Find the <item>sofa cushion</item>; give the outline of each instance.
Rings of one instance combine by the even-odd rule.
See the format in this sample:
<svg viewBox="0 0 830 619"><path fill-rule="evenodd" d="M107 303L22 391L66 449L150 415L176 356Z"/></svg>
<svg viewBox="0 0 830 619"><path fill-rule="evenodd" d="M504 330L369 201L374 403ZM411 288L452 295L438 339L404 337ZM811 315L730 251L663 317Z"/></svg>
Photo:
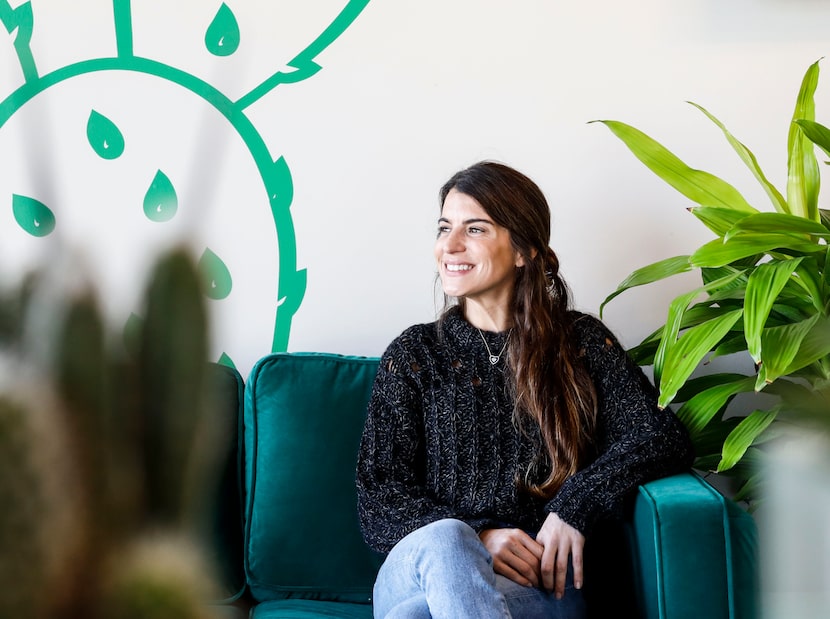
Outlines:
<svg viewBox="0 0 830 619"><path fill-rule="evenodd" d="M382 558L366 546L359 529L355 483L356 458L367 405L377 366L377 359L310 353L277 353L261 359L252 370L246 385L244 421L245 479L246 492L244 565L250 592L256 601L296 598L369 603L374 579Z"/></svg>

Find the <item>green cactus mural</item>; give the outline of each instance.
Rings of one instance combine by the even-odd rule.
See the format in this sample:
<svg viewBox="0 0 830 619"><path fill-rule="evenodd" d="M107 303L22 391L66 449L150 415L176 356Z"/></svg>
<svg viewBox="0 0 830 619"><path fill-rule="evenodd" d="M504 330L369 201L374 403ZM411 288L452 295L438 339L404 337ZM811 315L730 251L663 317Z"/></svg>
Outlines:
<svg viewBox="0 0 830 619"><path fill-rule="evenodd" d="M369 0L345 0L288 61L236 94L187 68L136 51L153 38L146 30L147 7L125 0L112 0L113 49L60 65L42 51L51 42L43 30L48 4L0 0L0 14L19 81L0 98L0 388L0 617L146 619L173 617L209 619L214 611L204 601L223 597L207 550L199 543L205 507L215 495L226 420L215 416L206 372L208 360L234 366L233 341L211 346L211 309L253 305L244 294L252 287L266 290L271 299L262 305L268 327L261 353L286 349L292 321L305 295L306 272L297 266L297 246L291 209L295 192L287 158L275 155L254 121L256 105L279 86L301 82L321 70L316 58L354 22ZM241 2L192 3L204 20L186 24L198 30L199 53L220 64L246 52L246 21L239 18ZM72 243L94 238L100 253L74 259ZM134 280L135 263L144 261L148 273L146 289ZM108 278L137 293L133 296L107 293ZM113 324L109 307L126 297L123 318ZM15 287L4 283L8 273L18 275ZM251 323L249 307L238 320ZM67 39L82 39L85 33L71 32ZM208 217L214 227L200 234Z"/></svg>
<svg viewBox="0 0 830 619"><path fill-rule="evenodd" d="M16 229L5 226L0 216L0 245L12 249L0 258L7 268L50 243L62 247L69 238L94 237L102 250L93 260L100 264L112 260L113 280L126 277L115 272L119 264L137 260L129 252L161 251L209 217L219 238L198 238L202 276L212 284L205 289L213 309L232 315L245 305L232 306L252 288L269 289L270 301L248 300L247 305L270 312L270 338L257 354L286 350L292 321L304 298L307 273L297 265L297 246L291 210L294 193L292 174L285 156L274 157L249 112L278 87L305 81L322 69L316 58L345 32L370 0L342 0L331 22L277 70L232 94L188 69L137 52L151 37L135 10L149 10L127 0L112 0L114 47L108 55L83 59L42 72L39 64L44 40L38 2L24 2L15 7L9 0L0 0L0 20L8 33L23 82L0 102L0 153L6 139L18 151L3 160L4 175L0 185L0 205L11 200ZM203 47L190 53L206 53L219 71L238 54L247 54L245 25L234 11L246 3L229 1L225 3L195 3L204 22L187 26L202 31L201 37L182 40L199 41ZM254 209L249 198L223 198L224 204L212 204L218 183L260 183ZM54 153L70 152L82 174L69 177ZM215 359L233 366L234 342L219 341ZM172 156L184 143L194 149L185 157ZM135 119L135 102L140 100L147 118ZM235 159L233 171L223 169L228 159ZM136 153L157 153L138 161ZM52 121L59 109L59 123Z"/></svg>

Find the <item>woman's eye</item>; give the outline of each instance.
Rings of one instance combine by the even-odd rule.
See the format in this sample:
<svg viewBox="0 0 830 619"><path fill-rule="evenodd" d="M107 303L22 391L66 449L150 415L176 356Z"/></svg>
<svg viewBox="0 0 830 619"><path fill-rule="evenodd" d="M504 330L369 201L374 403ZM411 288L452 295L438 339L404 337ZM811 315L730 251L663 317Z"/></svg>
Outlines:
<svg viewBox="0 0 830 619"><path fill-rule="evenodd" d="M468 231L472 234L479 234L481 233L485 231L481 228L477 227L470 227Z"/></svg>
<svg viewBox="0 0 830 619"><path fill-rule="evenodd" d="M439 226L438 229L438 234L439 236L443 234L445 234L449 232L449 227L447 226Z"/></svg>

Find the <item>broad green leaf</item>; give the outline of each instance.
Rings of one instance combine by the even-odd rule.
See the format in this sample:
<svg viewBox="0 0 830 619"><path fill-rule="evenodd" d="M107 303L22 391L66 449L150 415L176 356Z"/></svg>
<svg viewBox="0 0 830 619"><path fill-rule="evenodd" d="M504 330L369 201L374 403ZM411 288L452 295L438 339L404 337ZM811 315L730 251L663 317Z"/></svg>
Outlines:
<svg viewBox="0 0 830 619"><path fill-rule="evenodd" d="M804 253L811 253L824 251L826 247L815 243L811 243L800 236L784 234L764 233L749 233L736 236L725 242L720 239L716 239L701 246L690 258L690 262L693 267L713 267L722 266L752 255L778 249L784 249Z"/></svg>
<svg viewBox="0 0 830 619"><path fill-rule="evenodd" d="M816 314L810 318L797 323L768 328L762 332L762 363L756 385L757 390L763 389L764 383L770 384L777 378L815 361L823 354L809 354L802 358L805 362L797 368L793 366L808 334L819 324L820 316ZM825 344L830 353L830 336Z"/></svg>
<svg viewBox="0 0 830 619"><path fill-rule="evenodd" d="M600 122L606 125L629 149L636 157L663 180L692 201L702 206L714 206L750 212L757 212L744 198L737 189L725 181L707 172L691 168L659 143L634 127L618 121L602 120L592 122Z"/></svg>
<svg viewBox="0 0 830 619"><path fill-rule="evenodd" d="M802 258L770 262L759 265L750 276L747 284L744 313L744 330L748 350L756 365L761 361L761 352L762 348L761 335L774 302L795 270L801 262Z"/></svg>
<svg viewBox="0 0 830 619"><path fill-rule="evenodd" d="M724 374L715 376L722 377L723 382L710 387L693 396L684 403L677 412L678 417L688 429L693 438L699 434L725 405L730 398L739 393L751 392L754 388L755 378L750 376Z"/></svg>
<svg viewBox="0 0 830 619"><path fill-rule="evenodd" d="M735 273L747 273L745 269L729 264L717 267L705 267L701 268L701 275L704 284L708 284L714 281ZM749 275L745 275L732 281L727 285L730 287L736 287L745 286ZM755 264L755 260L749 265L746 266L751 266Z"/></svg>
<svg viewBox="0 0 830 619"><path fill-rule="evenodd" d="M774 409L770 411L756 410L740 422L729 435L723 444L723 456L717 468L719 473L732 468L744 455L747 450L756 440L760 434L766 430L776 417L778 410Z"/></svg>
<svg viewBox="0 0 830 619"><path fill-rule="evenodd" d="M673 402L685 402L689 400L693 397L711 388L729 383L731 384L747 377L746 375L737 373L715 373L711 374L706 374L691 378L680 388Z"/></svg>
<svg viewBox="0 0 830 619"><path fill-rule="evenodd" d="M795 121L800 127L804 134L830 158L830 129L819 123L813 121L802 119Z"/></svg>
<svg viewBox="0 0 830 619"><path fill-rule="evenodd" d="M815 311L819 313L824 313L825 297L822 284L822 277L814 260L809 260L804 260L795 272L795 277L791 280L800 286L802 290L802 294L797 294L797 299L802 302L798 305L805 306L807 301L811 302ZM793 302L788 299L791 304Z"/></svg>
<svg viewBox="0 0 830 619"><path fill-rule="evenodd" d="M665 359L668 350L675 345L680 330L684 325L685 316L689 305L695 298L704 293L724 287L742 275L742 272L736 272L702 286L679 296L672 301L669 308L667 319L660 337L660 343L654 357L654 378L655 384L659 389L662 376Z"/></svg>
<svg viewBox="0 0 830 619"><path fill-rule="evenodd" d="M785 199L782 195L768 180L761 169L754 154L742 143L734 137L718 119L701 106L693 102L688 102L703 113L721 129L730 144L750 170L765 190L777 212L785 213L788 212L787 204Z"/></svg>
<svg viewBox="0 0 830 619"><path fill-rule="evenodd" d="M725 417L722 415L716 415L710 423L701 431L696 434L692 440L696 456L699 458L714 456L714 460L709 468L716 468L717 465L722 455L723 443L729 434L741 419L737 417ZM728 407L728 401L726 405Z"/></svg>
<svg viewBox="0 0 830 619"><path fill-rule="evenodd" d="M659 406L664 408L672 401L678 390L688 378L703 358L729 331L732 327L742 316L742 310L735 310L729 313L687 330L666 352L658 402Z"/></svg>
<svg viewBox="0 0 830 619"><path fill-rule="evenodd" d="M724 236L739 220L752 215L744 211L740 211L728 208L718 207L697 206L687 209L712 231L719 236Z"/></svg>
<svg viewBox="0 0 830 619"><path fill-rule="evenodd" d="M819 67L817 60L806 72L799 92L788 137L788 166L787 201L790 213L815 221L819 221L817 201L820 178L818 165L814 151L813 144L796 121L800 120L815 121L814 94L818 83Z"/></svg>
<svg viewBox="0 0 830 619"><path fill-rule="evenodd" d="M710 362L716 358L726 356L737 353L746 351L747 349L746 341L743 333L738 332L737 334L726 337L712 352L709 358Z"/></svg>
<svg viewBox="0 0 830 619"><path fill-rule="evenodd" d="M815 324L809 331L803 339L795 356L782 375L790 374L826 357L830 352L830 318L817 314L818 318Z"/></svg>
<svg viewBox="0 0 830 619"><path fill-rule="evenodd" d="M601 318L605 306L613 299L620 294L631 288L651 283L681 273L691 270L688 256L679 256L662 260L636 270L618 285L617 289L604 300L601 305L599 310Z"/></svg>
<svg viewBox="0 0 830 619"><path fill-rule="evenodd" d="M750 215L738 221L724 236L725 240L729 240L740 234L747 233L776 233L797 235L801 234L824 238L830 237L830 230L821 223L785 213L773 213L769 212Z"/></svg>

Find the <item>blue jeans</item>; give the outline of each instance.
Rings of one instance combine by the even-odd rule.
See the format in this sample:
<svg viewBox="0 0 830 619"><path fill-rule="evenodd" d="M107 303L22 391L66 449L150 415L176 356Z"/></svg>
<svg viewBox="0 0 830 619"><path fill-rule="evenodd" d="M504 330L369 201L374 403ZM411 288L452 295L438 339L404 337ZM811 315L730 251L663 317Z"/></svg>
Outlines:
<svg viewBox="0 0 830 619"><path fill-rule="evenodd" d="M570 570L564 596L558 601L553 594L540 589L523 586L495 573L492 566L492 558L473 529L459 520L445 519L427 525L406 536L392 549L378 573L374 588L374 618L379 619L582 619L585 615L585 606L581 591L573 588Z"/></svg>

